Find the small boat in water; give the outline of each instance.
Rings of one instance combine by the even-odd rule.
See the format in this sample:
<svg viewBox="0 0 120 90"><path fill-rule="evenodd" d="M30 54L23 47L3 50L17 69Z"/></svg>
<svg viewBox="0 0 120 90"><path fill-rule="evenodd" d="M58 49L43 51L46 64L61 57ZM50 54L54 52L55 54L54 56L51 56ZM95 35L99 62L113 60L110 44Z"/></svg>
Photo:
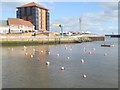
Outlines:
<svg viewBox="0 0 120 90"><path fill-rule="evenodd" d="M110 45L111 44L102 44L101 47L114 47L114 44Z"/></svg>

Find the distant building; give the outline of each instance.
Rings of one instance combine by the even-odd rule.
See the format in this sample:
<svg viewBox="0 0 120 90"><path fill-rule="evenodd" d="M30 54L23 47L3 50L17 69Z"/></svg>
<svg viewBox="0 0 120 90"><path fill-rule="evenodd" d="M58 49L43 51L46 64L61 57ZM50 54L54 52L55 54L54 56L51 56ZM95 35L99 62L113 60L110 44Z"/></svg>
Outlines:
<svg viewBox="0 0 120 90"><path fill-rule="evenodd" d="M10 31L8 32L13 33L17 33L24 32L27 31L25 32L32 31L34 30L34 26L31 22L23 20L24 19L12 18L8 18L8 22Z"/></svg>
<svg viewBox="0 0 120 90"><path fill-rule="evenodd" d="M1 34L12 33L20 33L25 32L34 31L34 27L35 27L31 22L23 20L24 19L12 18L8 18L8 20L0 20L0 32Z"/></svg>
<svg viewBox="0 0 120 90"><path fill-rule="evenodd" d="M6 20L0 20L0 33L2 34L9 33L9 28L8 21Z"/></svg>
<svg viewBox="0 0 120 90"><path fill-rule="evenodd" d="M49 14L48 9L40 5L33 2L28 4L27 4L17 7L18 11L17 9L17 18L23 19L29 21L35 26L35 30L44 31L49 31Z"/></svg>

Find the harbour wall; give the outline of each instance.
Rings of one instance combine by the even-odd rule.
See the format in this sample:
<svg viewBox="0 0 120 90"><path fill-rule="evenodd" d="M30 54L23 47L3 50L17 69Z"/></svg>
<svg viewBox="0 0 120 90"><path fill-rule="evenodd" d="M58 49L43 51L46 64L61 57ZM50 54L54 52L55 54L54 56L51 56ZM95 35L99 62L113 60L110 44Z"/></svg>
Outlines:
<svg viewBox="0 0 120 90"><path fill-rule="evenodd" d="M80 43L84 42L99 41L104 41L104 37L55 37L41 38L35 38L37 37L31 38L27 38L23 37L25 38L1 38L0 42L3 46L6 45L27 45L42 44L55 44L70 43Z"/></svg>

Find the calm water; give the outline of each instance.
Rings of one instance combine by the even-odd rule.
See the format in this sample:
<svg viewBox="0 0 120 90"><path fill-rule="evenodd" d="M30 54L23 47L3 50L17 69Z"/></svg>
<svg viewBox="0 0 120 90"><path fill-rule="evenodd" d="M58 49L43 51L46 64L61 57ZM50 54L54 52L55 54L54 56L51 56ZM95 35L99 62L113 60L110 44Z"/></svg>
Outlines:
<svg viewBox="0 0 120 90"><path fill-rule="evenodd" d="M106 39L106 41L88 42L89 43L72 44L52 45L45 45L31 46L27 46L27 48L25 51L23 46L20 46L2 47L2 82L3 88L117 88L118 86L118 43L117 39ZM116 46L114 47L101 47L100 45L104 43L109 44L113 44ZM47 61L51 62L49 66L46 65L46 61ZM81 63L81 59L84 59L85 63ZM61 67L65 67L65 70L60 70ZM84 78L83 77L84 73L88 77ZM106 56L103 55L106 53Z"/></svg>

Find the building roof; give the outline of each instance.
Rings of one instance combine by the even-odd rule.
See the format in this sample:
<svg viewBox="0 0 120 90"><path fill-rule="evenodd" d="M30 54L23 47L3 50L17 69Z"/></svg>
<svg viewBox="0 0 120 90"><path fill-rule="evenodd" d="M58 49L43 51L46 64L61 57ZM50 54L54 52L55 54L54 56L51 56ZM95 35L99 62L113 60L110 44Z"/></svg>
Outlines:
<svg viewBox="0 0 120 90"><path fill-rule="evenodd" d="M9 25L21 25L30 26L34 26L30 21L26 21L22 19L14 18L8 18L8 21Z"/></svg>
<svg viewBox="0 0 120 90"><path fill-rule="evenodd" d="M7 20L0 20L0 26L5 27L9 26L8 25Z"/></svg>
<svg viewBox="0 0 120 90"><path fill-rule="evenodd" d="M48 9L34 2L32 2L18 7L17 8L30 7L35 6L42 9L48 10Z"/></svg>

